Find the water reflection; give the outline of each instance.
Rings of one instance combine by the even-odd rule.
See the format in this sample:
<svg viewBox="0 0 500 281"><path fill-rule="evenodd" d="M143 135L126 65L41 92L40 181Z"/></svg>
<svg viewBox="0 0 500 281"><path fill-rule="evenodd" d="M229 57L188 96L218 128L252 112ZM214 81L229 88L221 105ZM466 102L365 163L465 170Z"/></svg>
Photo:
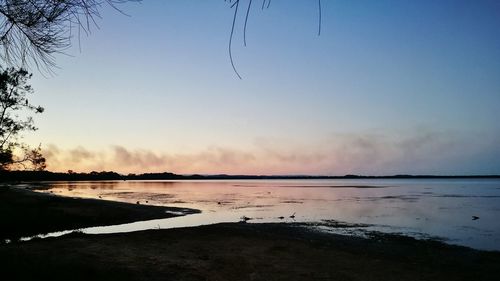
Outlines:
<svg viewBox="0 0 500 281"><path fill-rule="evenodd" d="M134 203L193 208L202 210L202 214L157 221L137 223L133 225L117 227L139 230L135 227L155 227L155 223L162 227L201 225L219 222L234 222L243 217L251 218L250 222L278 222L285 221L308 222L320 222L326 220L332 220L371 225L384 231L411 233L419 233L442 237L453 243L484 249L493 249L500 250L500 223L497 219L500 215L500 180L485 179L479 180L460 180L446 179L424 180L370 180L268 180L184 181L110 181L88 182L58 182L47 184L43 191L68 196L106 199ZM473 220L473 215L480 218Z"/></svg>

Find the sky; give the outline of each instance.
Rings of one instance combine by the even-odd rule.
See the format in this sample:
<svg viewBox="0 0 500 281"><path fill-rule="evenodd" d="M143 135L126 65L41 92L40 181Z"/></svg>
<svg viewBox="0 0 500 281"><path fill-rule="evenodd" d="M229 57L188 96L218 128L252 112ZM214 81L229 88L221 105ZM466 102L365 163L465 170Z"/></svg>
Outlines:
<svg viewBox="0 0 500 281"><path fill-rule="evenodd" d="M57 68L54 75L43 75L35 70L31 82L36 94L29 100L45 107L46 111L35 119L39 130L25 135L24 141L33 145L42 144L49 170L82 172L112 170L122 173L158 172L167 171L184 174L296 174L329 175L359 174L368 175L413 174L500 174L500 1L407 1L403 0L357 1L321 1L321 33L318 37L318 2L310 0L273 0L268 9L261 10L261 1L253 1L246 32L247 46L243 44L244 14L249 1L241 0L232 45L233 58L241 80L234 73L229 59L228 44L234 10L223 0L145 1L121 5L124 15L108 7L101 9L102 18L89 36L73 41L73 47L57 57Z"/></svg>

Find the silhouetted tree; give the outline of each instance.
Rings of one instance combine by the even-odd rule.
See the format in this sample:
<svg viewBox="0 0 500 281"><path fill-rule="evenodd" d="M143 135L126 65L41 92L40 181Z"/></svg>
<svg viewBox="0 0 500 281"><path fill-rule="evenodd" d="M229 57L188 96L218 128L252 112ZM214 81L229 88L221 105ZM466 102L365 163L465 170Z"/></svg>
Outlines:
<svg viewBox="0 0 500 281"><path fill-rule="evenodd" d="M82 30L85 34L90 32L91 27L96 25L96 21L100 16L100 10L105 3L119 10L115 5L127 2L137 2L141 0L0 0L0 56L4 63L17 68L25 68L33 63L39 70L42 66L47 71L55 64L54 55L63 51L71 45L72 31L76 29L78 36Z"/></svg>
<svg viewBox="0 0 500 281"><path fill-rule="evenodd" d="M88 34L93 26L97 25L96 21L100 16L100 9L106 4L120 11L115 5L127 2L137 2L141 0L0 0L0 145L0 170L14 169L21 167L26 169L41 170L45 169L45 159L42 155L40 145L36 148L31 148L19 141L21 132L37 130L30 115L24 115L28 112L43 113L43 108L29 103L27 95L34 93L31 87L26 81L32 76L24 69L33 65L40 70L50 71L55 64L54 54L60 53L70 46L74 30L79 36L81 32ZM19 115L29 116L23 118Z"/></svg>
<svg viewBox="0 0 500 281"><path fill-rule="evenodd" d="M20 134L24 131L33 131L37 129L34 125L33 119L29 114L30 112L41 113L45 110L41 107L32 105L28 99L28 95L33 93L33 88L26 82L32 77L26 70L20 69L9 68L0 72L0 170L5 170L21 166L24 168L30 168L36 170L43 170L45 167L45 158L42 156L40 147L33 149L20 142ZM24 117L19 116L24 115Z"/></svg>

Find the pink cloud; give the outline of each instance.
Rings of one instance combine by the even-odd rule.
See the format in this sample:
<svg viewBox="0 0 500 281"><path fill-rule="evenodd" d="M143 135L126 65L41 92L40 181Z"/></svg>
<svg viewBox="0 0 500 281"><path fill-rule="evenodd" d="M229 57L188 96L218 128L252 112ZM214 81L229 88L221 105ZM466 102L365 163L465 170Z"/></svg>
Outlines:
<svg viewBox="0 0 500 281"><path fill-rule="evenodd" d="M48 162L48 169L55 171L66 171L70 169L75 171L112 170L123 173L162 172L166 171L184 174L198 173L203 174L320 174L324 175L367 174L373 175L406 173L421 174L452 173L461 169L458 161L473 161L481 155L481 138L471 139L448 133L430 132L417 132L413 135L404 137L369 134L338 134L314 143L305 144L286 142L282 140L257 139L252 147L242 149L213 146L196 152L186 153L160 153L145 149L131 149L116 145L101 151L93 151L83 147L71 149L62 149L54 145L49 145L43 150ZM496 143L491 141L482 141L486 143Z"/></svg>

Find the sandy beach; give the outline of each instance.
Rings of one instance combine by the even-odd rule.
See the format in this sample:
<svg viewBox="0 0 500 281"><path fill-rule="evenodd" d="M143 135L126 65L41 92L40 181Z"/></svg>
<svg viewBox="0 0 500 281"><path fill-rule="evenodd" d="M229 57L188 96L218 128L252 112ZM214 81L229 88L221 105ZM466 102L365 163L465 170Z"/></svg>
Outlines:
<svg viewBox="0 0 500 281"><path fill-rule="evenodd" d="M265 224L229 223L197 227L101 235L88 235L75 233L56 238L37 239L27 242L14 242L0 246L0 262L4 276L9 280L49 279L54 280L210 280L497 280L499 272L500 253L474 250L466 247L451 246L435 241L426 241L394 235L381 234L373 236L369 239L323 233L311 230L300 224ZM18 211L29 203L28 212L7 212L21 223L6 219L6 206L2 206L2 235L13 233L24 236L32 234L41 226L28 214L38 212L37 220L51 226L41 227L38 232L68 229L76 225L85 226L120 223L164 216L166 208L111 202L107 201L58 197L14 189L2 189L0 195L3 202L9 201L8 208ZM88 221L80 212L92 214L96 221ZM31 225L17 229L22 224ZM48 211L40 212L41 206ZM16 231L5 231L14 227Z"/></svg>

